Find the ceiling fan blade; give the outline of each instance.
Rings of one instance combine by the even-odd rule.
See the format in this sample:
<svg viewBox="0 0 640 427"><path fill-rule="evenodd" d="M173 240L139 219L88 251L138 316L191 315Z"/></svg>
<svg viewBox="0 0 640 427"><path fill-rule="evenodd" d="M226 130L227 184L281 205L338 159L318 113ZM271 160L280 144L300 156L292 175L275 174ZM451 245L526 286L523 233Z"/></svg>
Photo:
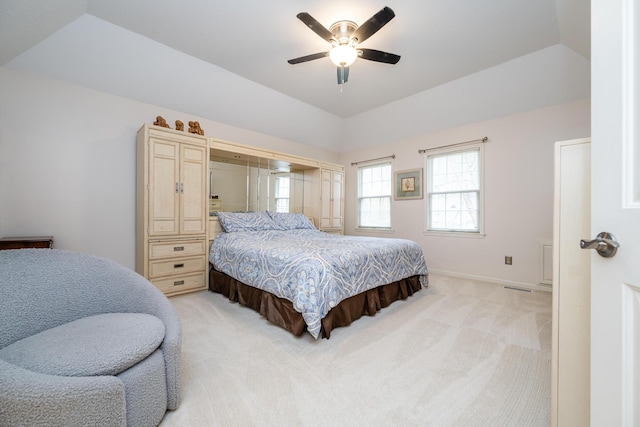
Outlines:
<svg viewBox="0 0 640 427"><path fill-rule="evenodd" d="M360 58L373 61L391 64L395 64L399 61L401 57L397 55L390 53L372 49L366 49L357 49L362 53L358 55Z"/></svg>
<svg viewBox="0 0 640 427"><path fill-rule="evenodd" d="M322 38L331 44L334 35L314 18L306 12L301 13L297 14L297 18L307 25L308 27Z"/></svg>
<svg viewBox="0 0 640 427"><path fill-rule="evenodd" d="M347 83L349 74L349 67L339 67L341 66L337 67L337 76L338 84L340 85L346 83Z"/></svg>
<svg viewBox="0 0 640 427"><path fill-rule="evenodd" d="M328 56L329 52L320 52L322 53L317 53L296 58L288 60L288 63L293 65L313 60L322 58Z"/></svg>
<svg viewBox="0 0 640 427"><path fill-rule="evenodd" d="M358 40L358 43L361 43L367 39L379 30L391 20L396 16L393 10L388 7L385 7L377 13L364 23L356 29L356 31L351 35Z"/></svg>

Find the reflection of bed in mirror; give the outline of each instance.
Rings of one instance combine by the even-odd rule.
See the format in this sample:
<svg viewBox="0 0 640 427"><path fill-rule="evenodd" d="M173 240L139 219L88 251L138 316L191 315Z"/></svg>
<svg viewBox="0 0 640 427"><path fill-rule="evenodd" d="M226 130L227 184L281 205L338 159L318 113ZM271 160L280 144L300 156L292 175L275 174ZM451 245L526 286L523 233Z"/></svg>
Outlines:
<svg viewBox="0 0 640 427"><path fill-rule="evenodd" d="M304 205L305 183L308 191L310 177L308 168L306 178L304 166L296 165L286 162L219 151L212 151L210 162L210 199L212 200L211 211L244 212L267 210L275 210L283 212L303 212Z"/></svg>
<svg viewBox="0 0 640 427"><path fill-rule="evenodd" d="M210 199L218 198L210 210L210 216L214 219L218 211L229 212L242 212L271 211L297 213L303 213L314 220L320 230L332 233L342 234L344 230L344 166L326 161L272 151L216 139L210 139Z"/></svg>
<svg viewBox="0 0 640 427"><path fill-rule="evenodd" d="M329 337L333 328L346 326L363 315L371 316L381 309L400 299L405 299L427 285L427 270L421 247L411 240L348 236L325 233L317 230L305 215L297 213L260 212L245 213L220 213L218 218L224 230L212 242L209 258L211 266L209 281L210 290L223 294L231 300L256 310L271 322L282 327L296 335L301 335L306 329L314 338Z"/></svg>

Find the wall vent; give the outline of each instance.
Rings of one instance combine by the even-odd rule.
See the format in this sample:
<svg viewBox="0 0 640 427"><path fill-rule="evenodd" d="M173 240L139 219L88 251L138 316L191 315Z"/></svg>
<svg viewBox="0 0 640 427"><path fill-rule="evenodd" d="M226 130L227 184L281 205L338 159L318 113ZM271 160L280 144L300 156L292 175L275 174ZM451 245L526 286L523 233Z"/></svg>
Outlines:
<svg viewBox="0 0 640 427"><path fill-rule="evenodd" d="M553 274L553 247L551 243L545 242L541 242L540 245L540 284L547 286L552 286Z"/></svg>

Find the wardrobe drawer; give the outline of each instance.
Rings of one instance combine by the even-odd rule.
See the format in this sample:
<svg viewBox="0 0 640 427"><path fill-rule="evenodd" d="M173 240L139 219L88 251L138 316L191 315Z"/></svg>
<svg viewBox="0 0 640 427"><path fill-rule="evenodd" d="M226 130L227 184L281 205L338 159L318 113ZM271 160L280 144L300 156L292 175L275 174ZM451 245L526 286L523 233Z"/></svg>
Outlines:
<svg viewBox="0 0 640 427"><path fill-rule="evenodd" d="M151 242L149 245L149 259L156 259L172 257L184 257L188 256L201 255L205 254L206 244L206 240L188 240L190 241L160 242Z"/></svg>
<svg viewBox="0 0 640 427"><path fill-rule="evenodd" d="M152 283L166 295L178 294L187 291L198 289L206 289L205 273L202 273L189 275L178 276L162 279L152 279Z"/></svg>
<svg viewBox="0 0 640 427"><path fill-rule="evenodd" d="M206 270L206 259L203 255L198 257L186 258L178 258L166 260L149 261L149 276L152 278L160 277L170 275L179 275L197 272L202 272Z"/></svg>

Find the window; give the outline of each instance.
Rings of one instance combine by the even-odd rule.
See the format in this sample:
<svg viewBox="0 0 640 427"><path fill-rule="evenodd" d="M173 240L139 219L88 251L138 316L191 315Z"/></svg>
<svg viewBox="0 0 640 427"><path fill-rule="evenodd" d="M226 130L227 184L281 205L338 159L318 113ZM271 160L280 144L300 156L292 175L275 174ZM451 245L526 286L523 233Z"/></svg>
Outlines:
<svg viewBox="0 0 640 427"><path fill-rule="evenodd" d="M275 176L275 204L276 212L289 212L290 190L290 176Z"/></svg>
<svg viewBox="0 0 640 427"><path fill-rule="evenodd" d="M390 214L391 202L392 180L391 175L391 163L380 164L363 166L358 168L358 227L367 228L391 228L391 223Z"/></svg>
<svg viewBox="0 0 640 427"><path fill-rule="evenodd" d="M427 156L427 227L427 231L447 232L482 233L482 199L481 194L482 188L482 145L459 151L440 152Z"/></svg>

